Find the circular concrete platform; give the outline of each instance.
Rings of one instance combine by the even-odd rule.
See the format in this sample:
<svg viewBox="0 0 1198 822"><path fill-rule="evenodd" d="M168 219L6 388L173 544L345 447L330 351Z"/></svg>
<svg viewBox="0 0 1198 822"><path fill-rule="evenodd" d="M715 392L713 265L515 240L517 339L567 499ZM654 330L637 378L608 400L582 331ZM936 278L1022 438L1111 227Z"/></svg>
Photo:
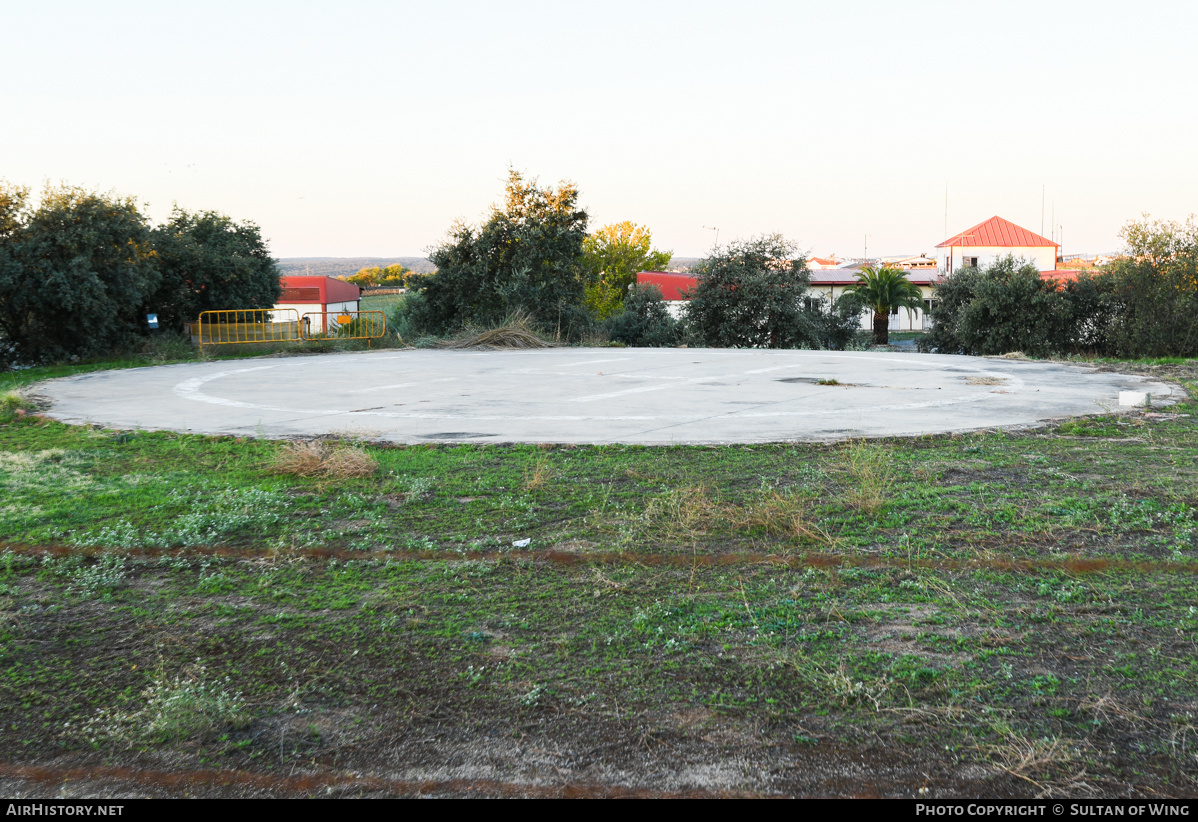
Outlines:
<svg viewBox="0 0 1198 822"><path fill-rule="evenodd" d="M1116 411L1119 391L1149 391L1157 405L1181 399L1168 384L1071 365L988 358L897 353L688 349L565 348L527 351L402 350L196 363L93 373L44 383L40 389L52 402L48 415L64 421L117 427L281 437L339 434L390 442L722 443L801 440L814 441L893 435L913 435L1025 426L1063 417Z"/></svg>

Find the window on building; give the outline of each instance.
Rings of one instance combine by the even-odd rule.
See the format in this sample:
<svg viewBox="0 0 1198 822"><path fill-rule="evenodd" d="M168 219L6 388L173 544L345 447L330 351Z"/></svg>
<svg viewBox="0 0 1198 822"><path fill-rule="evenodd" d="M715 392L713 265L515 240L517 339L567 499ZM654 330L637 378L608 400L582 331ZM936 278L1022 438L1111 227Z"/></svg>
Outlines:
<svg viewBox="0 0 1198 822"><path fill-rule="evenodd" d="M971 267L975 268L978 267L978 257L964 257L962 260L962 267Z"/></svg>

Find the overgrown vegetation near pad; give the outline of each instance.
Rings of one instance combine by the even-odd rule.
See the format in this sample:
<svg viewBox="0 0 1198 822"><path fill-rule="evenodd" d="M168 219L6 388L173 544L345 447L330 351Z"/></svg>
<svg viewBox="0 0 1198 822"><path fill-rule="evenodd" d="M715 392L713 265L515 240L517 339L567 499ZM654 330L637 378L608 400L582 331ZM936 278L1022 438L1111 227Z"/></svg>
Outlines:
<svg viewBox="0 0 1198 822"><path fill-rule="evenodd" d="M108 767L117 786L122 768L189 774L191 792L236 792L239 777L203 777L205 769L264 775L280 792L313 790L285 780L313 774L321 792L534 793L566 782L596 793L637 790L821 794L945 795L1193 795L1198 743L1198 402L1130 416L1082 418L1038 431L837 444L700 448L475 446L380 448L353 442L308 446L316 455L359 451L377 462L377 473L281 472L288 443L65 427L14 400L0 407L0 759L9 766ZM1120 366L1198 388L1198 363ZM358 785L349 771L393 780ZM177 790L145 777L138 790Z"/></svg>

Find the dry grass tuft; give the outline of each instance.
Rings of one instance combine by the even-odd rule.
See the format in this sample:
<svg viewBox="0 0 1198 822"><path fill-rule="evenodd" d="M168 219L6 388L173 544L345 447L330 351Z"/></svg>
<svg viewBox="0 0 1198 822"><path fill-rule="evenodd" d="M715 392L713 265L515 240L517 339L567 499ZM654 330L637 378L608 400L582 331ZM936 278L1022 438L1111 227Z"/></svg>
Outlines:
<svg viewBox="0 0 1198 822"><path fill-rule="evenodd" d="M500 327L480 332L473 332L459 338L441 343L436 347L450 349L534 349L554 347L554 344L541 339L533 330L530 319L525 316L516 316Z"/></svg>
<svg viewBox="0 0 1198 822"><path fill-rule="evenodd" d="M759 528L769 533L828 544L833 542L832 537L820 527L808 520L808 501L798 494L769 490L739 508L728 507L725 512L727 519L736 527L752 529Z"/></svg>
<svg viewBox="0 0 1198 822"><path fill-rule="evenodd" d="M1002 744L989 747L988 752L995 758L1002 769L1013 776L1026 781L1040 789L1037 798L1051 797L1057 795L1084 795L1092 792L1084 781L1084 770L1073 774L1068 774L1068 769L1079 757L1077 742L1057 737L1030 738L1013 731L1006 734Z"/></svg>
<svg viewBox="0 0 1198 822"><path fill-rule="evenodd" d="M996 386L1008 384L1009 380L1005 378L989 377L965 377L965 384L973 386Z"/></svg>
<svg viewBox="0 0 1198 822"><path fill-rule="evenodd" d="M763 491L741 504L724 503L705 483L671 490L652 499L643 512L643 521L674 538L693 538L714 528L755 529L804 541L832 544L835 540L828 533L808 519L808 500L797 494L773 490Z"/></svg>
<svg viewBox="0 0 1198 822"><path fill-rule="evenodd" d="M709 490L705 484L674 489L652 499L644 511L644 519L673 535L692 535L704 532L711 523L721 518L723 508L718 501L712 499Z"/></svg>
<svg viewBox="0 0 1198 822"><path fill-rule="evenodd" d="M362 448L344 443L331 443L317 440L285 443L271 462L270 469L273 473L304 477L313 477L327 479L344 479L374 475L378 470L378 462Z"/></svg>
<svg viewBox="0 0 1198 822"><path fill-rule="evenodd" d="M38 397L29 393L27 389L17 389L0 392L0 412L7 412L17 414L22 414L35 410L39 406Z"/></svg>
<svg viewBox="0 0 1198 822"><path fill-rule="evenodd" d="M548 455L544 450L540 450L532 466L525 471L523 487L525 491L533 491L545 485L556 476L556 471L549 463Z"/></svg>
<svg viewBox="0 0 1198 822"><path fill-rule="evenodd" d="M847 468L855 483L846 496L848 504L868 514L876 513L886 506L892 498L895 480L893 464L887 451L882 448L867 445L863 440L848 444L845 453Z"/></svg>

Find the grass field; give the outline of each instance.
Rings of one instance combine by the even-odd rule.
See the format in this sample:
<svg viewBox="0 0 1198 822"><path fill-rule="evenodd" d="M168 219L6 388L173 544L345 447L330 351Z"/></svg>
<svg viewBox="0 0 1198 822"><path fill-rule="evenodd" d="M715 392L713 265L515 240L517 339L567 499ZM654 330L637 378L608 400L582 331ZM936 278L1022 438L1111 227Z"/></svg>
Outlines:
<svg viewBox="0 0 1198 822"><path fill-rule="evenodd" d="M279 442L67 427L38 417L12 389L43 374L27 371L0 386L0 788L56 797L66 777L76 792L163 795L861 795L916 796L1194 795L1198 749L1198 361L1111 365L1184 384L1192 401L1153 413L1080 419L1037 431L814 445L699 447L379 447L350 442L305 449Z"/></svg>
<svg viewBox="0 0 1198 822"><path fill-rule="evenodd" d="M385 295L364 295L361 301L361 311L384 311L388 318L405 296L401 294L389 294Z"/></svg>

